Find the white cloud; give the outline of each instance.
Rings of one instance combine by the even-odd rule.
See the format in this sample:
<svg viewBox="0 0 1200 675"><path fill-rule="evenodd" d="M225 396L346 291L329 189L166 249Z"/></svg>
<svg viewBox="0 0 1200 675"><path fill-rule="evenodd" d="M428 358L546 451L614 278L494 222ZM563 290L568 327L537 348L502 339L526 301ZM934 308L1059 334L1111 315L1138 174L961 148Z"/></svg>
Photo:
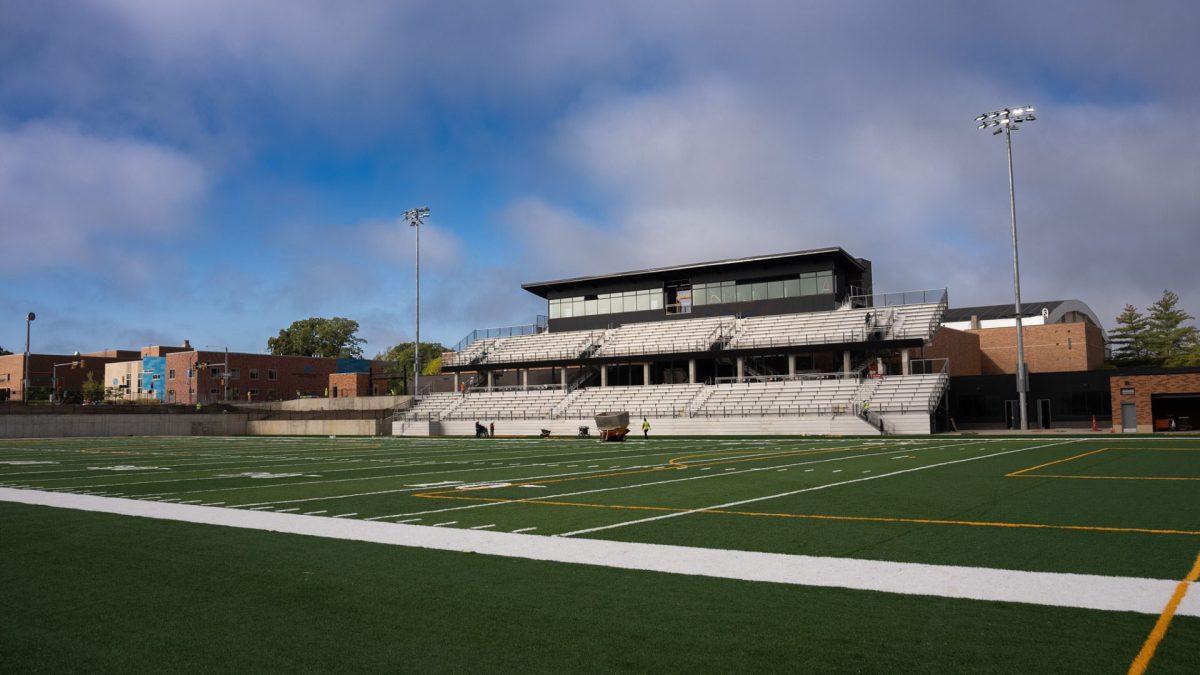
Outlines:
<svg viewBox="0 0 1200 675"><path fill-rule="evenodd" d="M121 261L120 268L142 275L145 261L140 259L138 240L158 240L187 226L193 209L204 195L209 181L204 167L185 154L165 146L138 139L91 136L70 125L37 123L0 131L0 238L13 254L4 268L10 273L106 258Z"/></svg>

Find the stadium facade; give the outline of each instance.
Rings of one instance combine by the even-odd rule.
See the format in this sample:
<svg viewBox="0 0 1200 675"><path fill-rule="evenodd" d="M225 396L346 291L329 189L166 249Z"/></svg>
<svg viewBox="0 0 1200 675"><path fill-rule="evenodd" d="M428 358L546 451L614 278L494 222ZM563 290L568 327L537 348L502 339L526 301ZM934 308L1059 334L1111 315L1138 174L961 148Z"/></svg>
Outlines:
<svg viewBox="0 0 1200 675"><path fill-rule="evenodd" d="M949 300L945 289L889 294L872 293L872 264L839 248L827 248L523 284L524 289L546 300L547 319L531 331L476 331L442 358L442 369L453 377L453 391L426 395L396 423L397 434L473 434L475 421L499 421L508 433L573 432L598 412L621 409L648 420L662 433L927 433L932 429L948 383L947 360L920 358L938 330Z"/></svg>

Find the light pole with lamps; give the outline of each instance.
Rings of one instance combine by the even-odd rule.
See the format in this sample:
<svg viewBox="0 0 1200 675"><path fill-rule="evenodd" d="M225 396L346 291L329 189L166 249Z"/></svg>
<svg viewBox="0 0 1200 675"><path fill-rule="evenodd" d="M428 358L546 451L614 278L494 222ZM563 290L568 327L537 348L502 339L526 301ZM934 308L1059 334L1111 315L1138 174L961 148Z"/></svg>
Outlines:
<svg viewBox="0 0 1200 675"><path fill-rule="evenodd" d="M1016 367L1020 428L1024 431L1028 430L1027 396L1028 386L1028 374L1024 356L1023 333L1019 270L1018 242L1015 203L1015 186L1013 166L1011 132L1019 130L1019 124L1035 120L1035 108L1031 106L1007 108L980 115L975 118L979 129L994 129L993 135L1004 133L1006 137L1010 194L1011 236L1014 273L1014 291L1016 320L1017 362Z"/></svg>
<svg viewBox="0 0 1200 675"><path fill-rule="evenodd" d="M413 393L414 399L419 393L420 353L419 354L420 339L420 227L423 223L423 219L429 216L431 210L427 207L418 207L404 212L403 217L415 231L415 296L416 300L415 313L415 333L414 354Z"/></svg>
<svg viewBox="0 0 1200 675"><path fill-rule="evenodd" d="M26 319L26 339L24 355L23 377L23 389L22 396L23 404L27 405L29 399L30 379L30 325L36 318L35 312L28 312Z"/></svg>

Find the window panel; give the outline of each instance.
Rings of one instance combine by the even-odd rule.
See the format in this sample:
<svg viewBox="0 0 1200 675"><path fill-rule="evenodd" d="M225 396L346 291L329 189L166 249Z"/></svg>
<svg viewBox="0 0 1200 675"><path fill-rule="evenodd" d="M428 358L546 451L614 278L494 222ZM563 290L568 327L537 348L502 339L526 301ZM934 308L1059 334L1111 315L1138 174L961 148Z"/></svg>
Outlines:
<svg viewBox="0 0 1200 675"><path fill-rule="evenodd" d="M607 294L605 294L600 296L597 302L597 314L610 314L611 302Z"/></svg>
<svg viewBox="0 0 1200 675"><path fill-rule="evenodd" d="M569 302L562 303L560 308L561 318L570 318L574 317L573 308L573 304Z"/></svg>
<svg viewBox="0 0 1200 675"><path fill-rule="evenodd" d="M560 310L560 305L555 301L551 301L549 308L549 319L557 319L561 317Z"/></svg>
<svg viewBox="0 0 1200 675"><path fill-rule="evenodd" d="M802 277L800 281L801 295L806 296L815 295L817 292L817 281L814 276L805 278Z"/></svg>
<svg viewBox="0 0 1200 675"><path fill-rule="evenodd" d="M650 310L659 310L663 309L663 295L661 291L654 291L650 296Z"/></svg>
<svg viewBox="0 0 1200 675"><path fill-rule="evenodd" d="M648 294L639 294L637 297L637 309L640 311L648 311L650 308L650 298Z"/></svg>
<svg viewBox="0 0 1200 675"><path fill-rule="evenodd" d="M767 284L764 282L759 282L752 284L752 300L756 301L766 299L767 297Z"/></svg>
<svg viewBox="0 0 1200 675"><path fill-rule="evenodd" d="M573 307L573 312L575 317L580 317L585 315L584 308L584 299L581 297L577 297L572 299Z"/></svg>
<svg viewBox="0 0 1200 675"><path fill-rule="evenodd" d="M800 294L800 280L798 279L788 279L784 281L784 297L798 297Z"/></svg>
<svg viewBox="0 0 1200 675"><path fill-rule="evenodd" d="M591 316L597 314L597 300L585 300L585 307L584 312L585 316Z"/></svg>
<svg viewBox="0 0 1200 675"><path fill-rule="evenodd" d="M707 304L719 304L724 302L723 290L723 286L719 285L713 285L708 287L707 292Z"/></svg>
<svg viewBox="0 0 1200 675"><path fill-rule="evenodd" d="M832 294L834 291L834 279L831 272L830 274L817 278L817 292L821 294Z"/></svg>
<svg viewBox="0 0 1200 675"><path fill-rule="evenodd" d="M751 300L751 284L742 284L736 286L736 300L739 302L747 302Z"/></svg>
<svg viewBox="0 0 1200 675"><path fill-rule="evenodd" d="M768 299L784 298L783 285L783 281L772 281L767 283L767 295Z"/></svg>

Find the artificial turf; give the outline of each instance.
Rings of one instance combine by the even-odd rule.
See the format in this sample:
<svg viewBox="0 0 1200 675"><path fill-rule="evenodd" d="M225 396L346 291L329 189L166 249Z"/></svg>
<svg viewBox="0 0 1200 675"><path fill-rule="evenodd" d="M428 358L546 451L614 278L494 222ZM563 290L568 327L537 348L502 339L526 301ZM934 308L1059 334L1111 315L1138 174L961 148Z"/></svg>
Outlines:
<svg viewBox="0 0 1200 675"><path fill-rule="evenodd" d="M2 503L0 507L0 581L6 604L0 615L0 660L12 671L248 671L252 670L505 671L793 671L797 670L971 672L1062 671L1121 672L1155 621L1153 616L745 582L432 551ZM1193 672L1200 635L1200 620L1178 617L1154 666L1155 672Z"/></svg>
<svg viewBox="0 0 1200 675"><path fill-rule="evenodd" d="M5 504L0 506L0 545L6 601L0 658L25 667L127 669L150 662L174 669L330 669L350 664L360 669L689 669L696 668L892 670L1112 670L1129 665L1155 617L706 579L408 549ZM693 546L1028 570L1181 579L1199 553L1200 438L939 438L912 439L649 439L619 445L566 439L66 439L0 442L0 485L392 522L577 536ZM1200 652L1200 620L1178 616L1153 663L1154 670L1184 669Z"/></svg>

